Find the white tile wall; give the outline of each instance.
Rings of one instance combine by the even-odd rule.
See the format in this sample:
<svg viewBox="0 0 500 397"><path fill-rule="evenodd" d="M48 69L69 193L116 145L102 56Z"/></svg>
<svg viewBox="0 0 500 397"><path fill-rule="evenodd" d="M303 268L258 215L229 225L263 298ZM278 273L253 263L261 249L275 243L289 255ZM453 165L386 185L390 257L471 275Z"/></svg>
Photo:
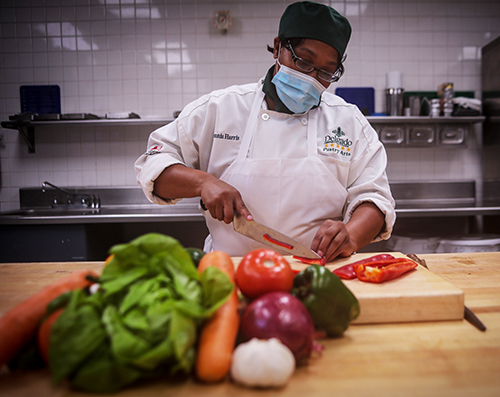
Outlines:
<svg viewBox="0 0 500 397"><path fill-rule="evenodd" d="M88 112L100 115L110 112L135 111L143 117L170 116L190 101L207 92L233 84L252 82L263 76L273 61L266 48L275 37L280 16L289 1L279 0L241 0L237 1L187 0L1 0L0 5L0 120L20 111L19 86L25 84L58 84L61 88L63 113ZM349 18L353 27L353 36L347 52L346 73L338 86L374 86L376 91L376 111L383 111L383 96L387 71L398 70L403 73L403 85L406 90L434 90L443 81L453 81L456 89L480 92L480 48L500 35L500 2L496 0L339 0L322 2L331 5ZM99 185L135 185L133 162L145 148L147 137L152 127L68 127L36 129L36 153L29 154L20 134L13 130L0 129L0 207L2 211L18 207L18 187L39 185L46 180L64 186ZM477 178L481 172L477 165L481 147L473 142L471 147L453 150L433 149L389 150L388 176L393 180L464 179ZM212 21L214 12L230 9L234 24L226 35L214 30ZM500 177L500 171L489 171L492 177ZM499 169L498 163L492 163L491 168Z"/></svg>

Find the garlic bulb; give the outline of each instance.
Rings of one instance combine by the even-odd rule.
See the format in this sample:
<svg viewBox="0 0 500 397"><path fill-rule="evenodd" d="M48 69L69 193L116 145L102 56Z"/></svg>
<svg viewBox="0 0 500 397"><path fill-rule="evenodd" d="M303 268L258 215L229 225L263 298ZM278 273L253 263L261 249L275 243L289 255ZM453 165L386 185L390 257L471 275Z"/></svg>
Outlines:
<svg viewBox="0 0 500 397"><path fill-rule="evenodd" d="M231 369L231 375L234 380L239 383L249 387L279 387L283 386L287 383L294 371L295 367L295 359L290 349L275 338L264 340L253 338L248 342L238 345L234 352Z"/></svg>

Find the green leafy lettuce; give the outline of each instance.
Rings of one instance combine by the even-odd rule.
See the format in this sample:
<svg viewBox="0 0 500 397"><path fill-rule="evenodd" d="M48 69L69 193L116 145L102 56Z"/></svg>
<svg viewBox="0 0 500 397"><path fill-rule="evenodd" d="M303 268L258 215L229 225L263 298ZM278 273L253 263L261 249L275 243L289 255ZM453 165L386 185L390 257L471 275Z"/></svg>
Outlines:
<svg viewBox="0 0 500 397"><path fill-rule="evenodd" d="M54 325L51 334L49 358L53 378L56 383L67 377L76 387L93 392L113 392L141 378L191 372L196 356L195 346L199 327L203 321L211 316L228 298L234 287L227 275L214 267L210 267L200 276L189 254L176 239L153 232L140 237L127 244L116 245L109 250L114 257L104 269L99 280L100 288L96 294L90 294L82 290L72 292L66 307Z"/></svg>

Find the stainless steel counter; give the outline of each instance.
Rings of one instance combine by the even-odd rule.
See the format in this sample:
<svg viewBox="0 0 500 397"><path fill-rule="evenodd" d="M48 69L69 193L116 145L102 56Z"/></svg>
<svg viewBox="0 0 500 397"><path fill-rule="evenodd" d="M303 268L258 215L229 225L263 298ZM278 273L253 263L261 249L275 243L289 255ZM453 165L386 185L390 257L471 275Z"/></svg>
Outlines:
<svg viewBox="0 0 500 397"><path fill-rule="evenodd" d="M64 205L66 198L63 192L47 189L45 193L39 188L20 188L20 209L0 213L0 225L15 224L21 225L32 224L78 224L111 223L162 222L199 221L204 219L199 209L199 198L192 198L184 199L173 205L159 205L150 203L144 195L141 189L134 187L95 187L81 188L64 187L66 191L77 194L88 194L99 195L101 204L99 208L89 208Z"/></svg>
<svg viewBox="0 0 500 397"><path fill-rule="evenodd" d="M22 209L0 213L0 224L79 224L102 223L122 223L145 222L164 222L193 221L202 220L203 216L198 208L199 199L185 199L186 201L174 205L162 206L154 204L146 205L117 205L103 206L98 209L82 209L40 208Z"/></svg>
<svg viewBox="0 0 500 397"><path fill-rule="evenodd" d="M7 249L0 251L0 262L64 261L83 260L104 260L111 245L129 241L145 233L156 232L172 236L180 241L184 246L201 248L208 233L204 219L199 208L199 198L184 199L173 205L158 205L150 203L138 187L121 187L63 188L77 197L90 194L100 198L100 208L87 208L64 205L68 198L67 193L47 188L44 193L41 188L20 188L20 209L0 213L0 239ZM484 232L500 234L497 226L500 215L500 184L483 184L482 189L473 181L459 182L406 183L400 182L391 182L391 188L396 201L397 220L393 234L403 236L409 233L430 236ZM363 252L388 251L385 241L367 246Z"/></svg>
<svg viewBox="0 0 500 397"><path fill-rule="evenodd" d="M51 206L52 201L60 202L65 199L62 193L54 190L43 192L36 188L21 188L20 193L21 209L0 213L0 225L53 224L129 223L140 222L186 222L204 220L199 208L199 198L184 199L173 205L158 205L150 203L145 197L141 189L133 187L97 187L95 188L64 188L79 194L91 193L100 195L101 205L100 209L84 208L72 208L62 205ZM463 181L459 182L439 182L419 183L397 182L391 183L391 188L396 201L396 211L399 218L412 217L500 215L500 204L499 183L485 184L479 195L475 181Z"/></svg>

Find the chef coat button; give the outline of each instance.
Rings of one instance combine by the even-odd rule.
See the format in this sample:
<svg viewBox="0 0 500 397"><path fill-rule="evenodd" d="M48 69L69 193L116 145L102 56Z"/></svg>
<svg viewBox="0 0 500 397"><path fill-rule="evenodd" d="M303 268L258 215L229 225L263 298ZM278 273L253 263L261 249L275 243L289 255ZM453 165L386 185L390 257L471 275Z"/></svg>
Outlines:
<svg viewBox="0 0 500 397"><path fill-rule="evenodd" d="M303 118L302 117L301 122L304 126L308 124L308 122L307 118Z"/></svg>
<svg viewBox="0 0 500 397"><path fill-rule="evenodd" d="M265 113L263 113L262 116L261 116L264 121L267 121L269 118L270 117L269 114Z"/></svg>

